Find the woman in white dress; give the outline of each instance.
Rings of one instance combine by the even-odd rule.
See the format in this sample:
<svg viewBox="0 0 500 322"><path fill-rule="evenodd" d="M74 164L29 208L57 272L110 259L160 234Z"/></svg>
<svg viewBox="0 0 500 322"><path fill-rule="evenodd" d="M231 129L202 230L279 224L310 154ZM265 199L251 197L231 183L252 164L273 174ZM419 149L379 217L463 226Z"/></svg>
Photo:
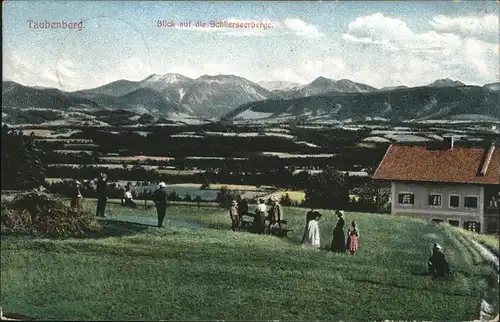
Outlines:
<svg viewBox="0 0 500 322"><path fill-rule="evenodd" d="M313 218L315 219L310 220L308 224L304 243L313 247L319 249L321 245L320 236L319 225L318 223L319 219L323 216L319 213L317 213L317 215Z"/></svg>

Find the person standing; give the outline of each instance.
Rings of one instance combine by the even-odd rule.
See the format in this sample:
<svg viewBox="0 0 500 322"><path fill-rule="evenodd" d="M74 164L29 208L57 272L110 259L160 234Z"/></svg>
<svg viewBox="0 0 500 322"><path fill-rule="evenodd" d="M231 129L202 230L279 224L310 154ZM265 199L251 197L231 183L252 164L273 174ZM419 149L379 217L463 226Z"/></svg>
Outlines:
<svg viewBox="0 0 500 322"><path fill-rule="evenodd" d="M271 227L277 223L280 230L281 230L282 219L284 221L282 209L278 201L277 197L273 195L271 199L271 209L270 209L268 218L269 220L269 227L268 229L270 233L271 231Z"/></svg>
<svg viewBox="0 0 500 322"><path fill-rule="evenodd" d="M248 213L249 208L248 206L248 202L244 195L241 195L240 199L237 205L238 213L240 217L240 222L243 218L244 215L245 217Z"/></svg>
<svg viewBox="0 0 500 322"><path fill-rule="evenodd" d="M319 226L318 222L322 216L320 213L316 212L315 217L311 220L309 222L307 228L306 236L305 241L304 243L313 247L319 249L321 245Z"/></svg>
<svg viewBox="0 0 500 322"><path fill-rule="evenodd" d="M331 247L331 251L339 253L344 253L346 249L346 245L344 229L345 224L343 211L339 210L336 213L339 219L333 231L333 237Z"/></svg>
<svg viewBox="0 0 500 322"><path fill-rule="evenodd" d="M259 201L256 211L256 216L257 232L260 234L265 234L266 227L265 222L266 224L266 220L267 208L264 199L260 198Z"/></svg>
<svg viewBox="0 0 500 322"><path fill-rule="evenodd" d="M159 184L159 188L154 192L153 197L153 201L155 204L156 209L157 213L158 223L157 225L159 229L163 227L163 222L166 215L167 199L167 195L166 186L165 182L160 182Z"/></svg>
<svg viewBox="0 0 500 322"><path fill-rule="evenodd" d="M347 233L348 237L347 245L346 247L350 254L353 255L358 250L359 246L359 230L355 221L351 221L351 226L349 229Z"/></svg>
<svg viewBox="0 0 500 322"><path fill-rule="evenodd" d="M311 208L311 210L306 213L306 223L303 235L301 242L301 243L305 243L306 237L306 235L308 227L309 222L317 216L318 212Z"/></svg>
<svg viewBox="0 0 500 322"><path fill-rule="evenodd" d="M238 213L237 201L233 200L231 206L229 210L230 217L232 224L232 230L235 231L240 228L240 217Z"/></svg>
<svg viewBox="0 0 500 322"><path fill-rule="evenodd" d="M101 173L100 176L97 181L97 203L96 216L99 217L105 217L105 210L108 197L107 196L107 176L105 173Z"/></svg>
<svg viewBox="0 0 500 322"><path fill-rule="evenodd" d="M81 183L77 180L75 180L73 190L72 188L71 203L71 207L75 209L81 210L82 208L82 196L80 188L81 187Z"/></svg>

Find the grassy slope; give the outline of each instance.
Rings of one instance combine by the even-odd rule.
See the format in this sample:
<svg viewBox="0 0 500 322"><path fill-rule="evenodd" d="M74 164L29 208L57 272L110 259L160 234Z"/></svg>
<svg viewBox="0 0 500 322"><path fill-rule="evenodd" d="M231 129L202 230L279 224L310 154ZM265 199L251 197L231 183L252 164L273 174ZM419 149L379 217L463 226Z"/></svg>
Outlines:
<svg viewBox="0 0 500 322"><path fill-rule="evenodd" d="M294 230L289 241L268 237L216 229L192 229L174 228L162 230L142 226L110 224L102 236L80 240L27 240L20 237L2 237L1 254L1 300L4 311L14 311L44 319L299 319L303 320L386 319L468 320L478 318L479 303L484 294L491 291L488 286L492 270L474 250L463 245L464 241L446 227L430 225L418 220L369 214L347 214L346 221L355 220L360 223L361 236L359 252L354 257L309 249L298 245L304 224L304 209L287 208L285 214ZM228 228L228 214L218 209L176 205L167 212L172 219L182 219L219 228ZM433 281L425 275L429 247L435 242L441 243L456 275L454 281ZM331 211L325 211L321 226L323 246L329 244L335 219ZM131 215L154 217L154 210L129 210L110 204L109 215ZM89 200L85 207L94 207Z"/></svg>

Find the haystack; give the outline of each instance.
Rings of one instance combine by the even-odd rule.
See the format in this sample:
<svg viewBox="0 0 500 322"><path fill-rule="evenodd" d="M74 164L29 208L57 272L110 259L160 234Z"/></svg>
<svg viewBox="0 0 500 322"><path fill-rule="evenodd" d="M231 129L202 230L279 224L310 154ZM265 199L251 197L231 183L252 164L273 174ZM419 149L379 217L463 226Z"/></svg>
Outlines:
<svg viewBox="0 0 500 322"><path fill-rule="evenodd" d="M76 237L85 235L88 232L100 230L101 227L94 217L82 210L72 208L68 206L61 200L51 195L37 191L16 195L12 201L7 203L2 204L1 224L2 232L21 233L26 233L38 236L51 237L68 237L72 236Z"/></svg>

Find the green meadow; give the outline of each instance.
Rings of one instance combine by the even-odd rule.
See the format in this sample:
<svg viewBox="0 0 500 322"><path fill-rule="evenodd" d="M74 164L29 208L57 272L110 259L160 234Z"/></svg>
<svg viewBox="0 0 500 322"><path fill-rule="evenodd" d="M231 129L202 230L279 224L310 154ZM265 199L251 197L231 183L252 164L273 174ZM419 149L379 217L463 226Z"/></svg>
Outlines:
<svg viewBox="0 0 500 322"><path fill-rule="evenodd" d="M470 320L479 318L479 305L483 298L498 304L498 282L495 270L468 241L469 236L447 226L431 224L420 220L386 215L346 213L346 223L356 220L360 228L360 250L353 256L311 249L300 244L307 209L285 208L285 218L293 231L288 239L230 231L229 213L217 207L178 204L169 207L167 227L163 229L154 228L156 214L154 208L128 209L116 204L108 204L102 232L79 239L52 240L9 235L1 235L1 302L4 312L15 312L45 320L198 320L379 320L384 319L415 320ZM453 272L453 278L433 281L426 273L430 248L436 241L442 245ZM322 248L329 247L336 218L331 210L325 210L320 221ZM84 206L93 212L96 201L86 200ZM115 221L120 218L132 218L143 224Z"/></svg>

